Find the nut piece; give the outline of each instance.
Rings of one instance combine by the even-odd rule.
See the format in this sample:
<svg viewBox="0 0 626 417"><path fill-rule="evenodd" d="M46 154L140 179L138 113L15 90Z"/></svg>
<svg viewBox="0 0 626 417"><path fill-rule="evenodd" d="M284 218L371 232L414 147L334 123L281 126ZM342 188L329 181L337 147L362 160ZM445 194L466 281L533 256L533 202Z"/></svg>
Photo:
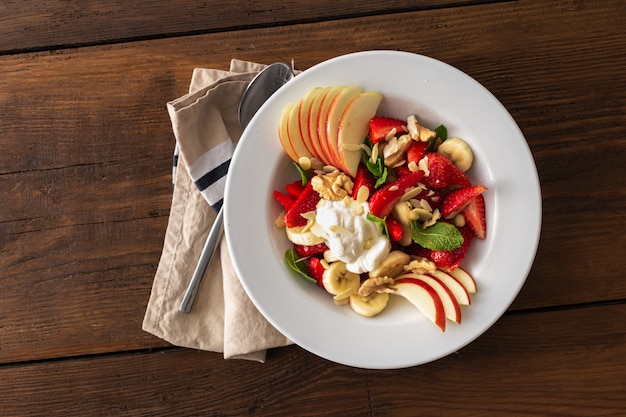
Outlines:
<svg viewBox="0 0 626 417"><path fill-rule="evenodd" d="M399 137L394 136L387 141L383 149L383 154L384 162L385 166L389 167L393 167L397 165L402 162L405 156L407 150L412 140L410 136L405 134Z"/></svg>
<svg viewBox="0 0 626 417"><path fill-rule="evenodd" d="M314 176L311 180L311 184L313 189L318 192L320 196L324 199L332 201L340 201L352 194L353 186L353 181L345 174L337 170L321 175Z"/></svg>
<svg viewBox="0 0 626 417"><path fill-rule="evenodd" d="M419 258L411 261L409 264L404 266L404 271L411 272L419 274L425 274L436 271L437 267L435 263L425 258Z"/></svg>
<svg viewBox="0 0 626 417"><path fill-rule="evenodd" d="M361 285L356 294L364 298L370 297L373 293L391 293L395 292L395 288L393 287L394 279L389 277L376 277L374 278L370 278L364 281Z"/></svg>
<svg viewBox="0 0 626 417"><path fill-rule="evenodd" d="M421 126L417 120L415 115L412 115L407 118L407 128L412 139L424 142L428 141L436 136L435 132L423 126Z"/></svg>

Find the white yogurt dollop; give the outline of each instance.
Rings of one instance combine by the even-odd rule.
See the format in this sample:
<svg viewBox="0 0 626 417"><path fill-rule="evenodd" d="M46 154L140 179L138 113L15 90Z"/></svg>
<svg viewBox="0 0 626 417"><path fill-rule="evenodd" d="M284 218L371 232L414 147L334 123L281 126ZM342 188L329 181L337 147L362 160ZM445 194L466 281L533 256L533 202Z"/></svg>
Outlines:
<svg viewBox="0 0 626 417"><path fill-rule="evenodd" d="M359 274L373 270L388 254L390 250L390 243L383 233L379 225L367 219L368 208L367 203L359 203L353 200L348 204L344 201L335 201L321 200L316 210L315 224L311 228L311 232L324 239L329 249L329 261L341 261L345 263L348 271Z"/></svg>

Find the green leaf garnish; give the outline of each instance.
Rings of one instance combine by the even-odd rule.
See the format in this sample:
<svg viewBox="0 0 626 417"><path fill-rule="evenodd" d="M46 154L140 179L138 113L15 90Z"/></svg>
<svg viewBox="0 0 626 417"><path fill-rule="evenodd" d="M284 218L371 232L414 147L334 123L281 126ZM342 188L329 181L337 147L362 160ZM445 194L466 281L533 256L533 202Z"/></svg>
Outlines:
<svg viewBox="0 0 626 417"><path fill-rule="evenodd" d="M440 126L436 127L434 131L436 135L441 141L445 141L446 140L448 136L447 129L444 125L438 125Z"/></svg>
<svg viewBox="0 0 626 417"><path fill-rule="evenodd" d="M410 227L411 235L414 242L425 248L438 251L450 251L458 248L463 244L464 240L463 236L455 226L451 224L442 222L437 222L431 226L424 228L422 224L415 221L410 221Z"/></svg>
<svg viewBox="0 0 626 417"><path fill-rule="evenodd" d="M305 170L297 163L295 162L293 163L300 174L303 186L306 186L308 182L313 175L313 169Z"/></svg>
<svg viewBox="0 0 626 417"><path fill-rule="evenodd" d="M371 141L368 136L364 144L371 150L369 154L364 150L362 155L362 159L369 172L376 178L376 181L374 187L378 188L384 184L387 180L388 170L384 163L383 157L380 154L375 162L371 161L371 152L372 146Z"/></svg>
<svg viewBox="0 0 626 417"><path fill-rule="evenodd" d="M382 229L384 235L388 237L390 235L389 234L386 222L384 218L381 218L372 214L368 212L366 215L366 217L368 220L380 225Z"/></svg>
<svg viewBox="0 0 626 417"><path fill-rule="evenodd" d="M309 281L314 282L312 283L317 283L316 279L308 275L307 267L305 261L304 263L305 258L298 258L296 253L294 249L288 249L285 253L285 260L287 264L291 269L304 277Z"/></svg>
<svg viewBox="0 0 626 417"><path fill-rule="evenodd" d="M434 129L435 137L430 140L427 148L427 152L433 152L439 144L445 141L448 137L447 129L444 125L440 125Z"/></svg>

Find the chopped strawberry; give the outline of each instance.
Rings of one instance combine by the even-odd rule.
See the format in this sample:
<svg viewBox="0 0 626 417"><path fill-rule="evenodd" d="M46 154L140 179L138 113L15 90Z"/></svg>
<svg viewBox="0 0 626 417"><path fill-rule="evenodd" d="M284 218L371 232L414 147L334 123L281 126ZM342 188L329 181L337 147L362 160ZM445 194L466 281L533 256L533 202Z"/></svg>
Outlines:
<svg viewBox="0 0 626 417"><path fill-rule="evenodd" d="M441 208L444 198L440 192L433 190L427 189L423 189L418 195L413 198L419 201L420 200L426 200L432 209Z"/></svg>
<svg viewBox="0 0 626 417"><path fill-rule="evenodd" d="M375 179L373 175L362 162L358 167L356 176L354 180L353 190L352 194L352 198L357 199L358 190L359 190L361 186L366 186L369 190L369 194L370 196L374 193L375 189Z"/></svg>
<svg viewBox="0 0 626 417"><path fill-rule="evenodd" d="M413 162L417 165L426 153L428 146L428 142L424 142L420 141L412 140L407 150L407 154L406 159L407 164Z"/></svg>
<svg viewBox="0 0 626 417"><path fill-rule="evenodd" d="M282 193L278 191L274 191L273 194L274 197L283 208L286 212L287 211L292 207L296 200L295 198L287 194Z"/></svg>
<svg viewBox="0 0 626 417"><path fill-rule="evenodd" d="M305 186L303 185L302 184L302 180L298 180L293 182L286 185L285 188L286 192L295 199L297 199L304 190Z"/></svg>
<svg viewBox="0 0 626 417"><path fill-rule="evenodd" d="M427 153L429 175L424 177L422 181L428 188L439 190L447 187L454 186L466 187L471 186L471 182L465 173L455 166L451 160L444 156L435 152Z"/></svg>
<svg viewBox="0 0 626 417"><path fill-rule="evenodd" d="M462 214L465 219L466 224L478 239L485 239L486 235L485 203L483 195L481 194L470 201L462 212Z"/></svg>
<svg viewBox="0 0 626 417"><path fill-rule="evenodd" d="M324 288L323 281L323 274L325 269L320 259L316 257L313 257L307 260L307 270L309 275L317 281L317 285Z"/></svg>
<svg viewBox="0 0 626 417"><path fill-rule="evenodd" d="M304 245L294 244L294 249L298 256L302 258L319 255L324 253L328 248L325 243L319 243L319 244L308 246Z"/></svg>
<svg viewBox="0 0 626 417"><path fill-rule="evenodd" d="M405 165L401 165L395 168L396 178L407 175L408 174L411 172L407 166Z"/></svg>
<svg viewBox="0 0 626 417"><path fill-rule="evenodd" d="M430 250L427 257L432 260L436 264L438 268L453 270L460 266L468 251L473 237L473 232L467 227L458 228L464 239L464 241L462 245L456 249L449 251L442 251Z"/></svg>
<svg viewBox="0 0 626 417"><path fill-rule="evenodd" d="M386 225L389 233L389 237L392 242L398 242L403 238L404 232L402 225L394 218L388 215L385 220Z"/></svg>
<svg viewBox="0 0 626 417"><path fill-rule="evenodd" d="M445 197L442 208L442 213L445 218L452 218L463 210L468 204L473 199L484 192L488 188L481 184L457 189L451 192Z"/></svg>
<svg viewBox="0 0 626 417"><path fill-rule="evenodd" d="M304 213L315 210L317 204L320 199L320 195L312 187L311 182L309 182L298 198L284 216L284 222L287 227L305 226L308 220L301 216Z"/></svg>
<svg viewBox="0 0 626 417"><path fill-rule="evenodd" d="M406 122L398 119L388 117L380 116L376 116L370 120L369 124L370 138L372 144L374 144L385 140L386 137L392 129L396 128L396 135L398 136L402 133L406 132Z"/></svg>
<svg viewBox="0 0 626 417"><path fill-rule="evenodd" d="M380 218L385 218L391 211L393 207L405 193L410 188L414 186L422 179L424 172L422 171L416 171L400 177L394 181L385 185L372 194L369 200L369 205L370 213Z"/></svg>

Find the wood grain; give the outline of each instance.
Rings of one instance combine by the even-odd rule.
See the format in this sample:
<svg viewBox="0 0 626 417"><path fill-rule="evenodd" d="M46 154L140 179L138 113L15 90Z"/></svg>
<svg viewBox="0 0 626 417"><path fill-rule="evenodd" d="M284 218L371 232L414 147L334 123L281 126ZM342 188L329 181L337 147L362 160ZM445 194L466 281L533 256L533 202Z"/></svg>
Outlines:
<svg viewBox="0 0 626 417"><path fill-rule="evenodd" d="M262 26L273 26L305 21L335 20L348 17L375 14L391 14L399 11L428 9L453 5L481 3L475 0L393 0L337 1L327 0L312 2L304 0L294 0L287 2L258 1L246 2L231 0L223 0L218 3L187 0L164 2L159 0L137 1L83 1L33 0L16 2L3 2L0 6L0 15L4 24L0 27L0 54L34 50L66 48L71 46L123 42L142 39L168 37Z"/></svg>
<svg viewBox="0 0 626 417"><path fill-rule="evenodd" d="M506 316L480 338L453 355L422 366L399 370L362 370L335 364L319 358L295 346L272 350L265 365L237 360L224 361L219 354L177 349L98 356L0 367L0 380L6 389L0 390L3 416L50 415L200 416L233 416L252 415L275 416L486 416L622 416L626 411L626 363L622 360L626 339L622 324L626 318L626 305L602 307ZM393 355L397 352L389 351L380 354Z"/></svg>
<svg viewBox="0 0 626 417"><path fill-rule="evenodd" d="M399 22L386 16L371 16L169 38L0 56L0 214L0 363L165 346L163 342L142 332L140 327L165 230L171 194L170 161L174 141L164 103L185 93L193 67L226 68L231 57L265 62L294 60L302 70L333 56L355 51L381 48L406 50L433 56L458 67L485 85L504 103L522 128L536 161L543 192L543 231L536 262L513 310L626 299L626 281L616 278L616 272L625 271L624 246L625 180L622 155L626 149L624 116L626 83L626 57L623 52L625 15L620 1L612 1L512 2L433 9L402 13L402 25L412 30L399 30ZM555 21L568 30L554 30Z"/></svg>

